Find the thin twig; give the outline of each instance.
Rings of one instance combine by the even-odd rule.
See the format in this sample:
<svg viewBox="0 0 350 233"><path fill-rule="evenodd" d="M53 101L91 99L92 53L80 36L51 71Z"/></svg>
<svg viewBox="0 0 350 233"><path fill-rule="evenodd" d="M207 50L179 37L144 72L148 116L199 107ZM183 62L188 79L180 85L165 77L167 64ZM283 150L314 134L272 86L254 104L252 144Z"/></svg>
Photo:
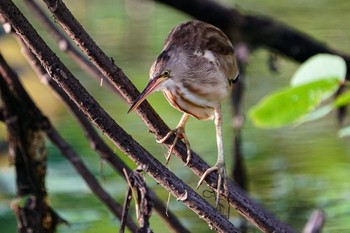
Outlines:
<svg viewBox="0 0 350 233"><path fill-rule="evenodd" d="M122 216L121 221L119 232L120 233L124 233L125 229L126 220L128 216L129 211L132 197L132 191L130 187L128 187L125 195L123 208L123 212Z"/></svg>
<svg viewBox="0 0 350 233"><path fill-rule="evenodd" d="M322 232L322 230L324 223L326 219L325 213L321 210L317 209L318 210L313 211L302 232L305 233L318 233Z"/></svg>

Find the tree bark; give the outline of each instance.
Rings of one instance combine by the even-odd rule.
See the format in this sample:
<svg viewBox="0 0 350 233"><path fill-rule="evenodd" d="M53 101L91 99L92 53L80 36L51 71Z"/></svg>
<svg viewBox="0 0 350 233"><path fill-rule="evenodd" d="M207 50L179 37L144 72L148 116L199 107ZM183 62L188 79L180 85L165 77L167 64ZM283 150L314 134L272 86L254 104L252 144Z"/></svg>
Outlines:
<svg viewBox="0 0 350 233"><path fill-rule="evenodd" d="M7 127L9 149L12 163L14 164L16 172L16 189L17 196L11 205L17 218L18 224L18 232L25 233L30 232L47 233L51 233L55 232L57 224L64 222L49 205L45 183L47 155L42 127L46 127L47 119L37 112L35 107L29 103L23 100L23 97L29 98L26 92L19 84L17 76L7 64L0 53L0 90L3 107L2 111L4 116L4 121Z"/></svg>

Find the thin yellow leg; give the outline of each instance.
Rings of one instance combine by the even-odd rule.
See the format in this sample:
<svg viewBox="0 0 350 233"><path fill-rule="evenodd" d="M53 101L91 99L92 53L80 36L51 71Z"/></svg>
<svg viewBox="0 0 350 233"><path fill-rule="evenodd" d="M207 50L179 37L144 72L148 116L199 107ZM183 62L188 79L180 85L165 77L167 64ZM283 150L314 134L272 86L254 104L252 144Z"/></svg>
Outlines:
<svg viewBox="0 0 350 233"><path fill-rule="evenodd" d="M166 157L166 165L169 162L174 148L179 138L184 140L184 142L186 146L187 153L187 157L186 161L185 166L187 165L191 158L191 155L190 144L185 133L185 126L190 116L189 114L185 113L184 113L178 124L176 128L168 132L166 136L163 138L159 140L156 141L159 143L163 143L168 140L169 137L173 134L175 134L175 138L173 142L168 151L168 153Z"/></svg>
<svg viewBox="0 0 350 233"><path fill-rule="evenodd" d="M209 174L215 171L217 171L218 175L217 190L216 201L216 207L218 207L220 196L220 192L222 187L222 183L226 181L226 175L224 159L223 147L222 126L222 117L221 108L220 105L217 109L216 107L214 111L215 118L214 120L216 128L216 135L218 152L218 156L216 164L212 167L206 170L205 172L198 183L197 188L198 190L198 188Z"/></svg>

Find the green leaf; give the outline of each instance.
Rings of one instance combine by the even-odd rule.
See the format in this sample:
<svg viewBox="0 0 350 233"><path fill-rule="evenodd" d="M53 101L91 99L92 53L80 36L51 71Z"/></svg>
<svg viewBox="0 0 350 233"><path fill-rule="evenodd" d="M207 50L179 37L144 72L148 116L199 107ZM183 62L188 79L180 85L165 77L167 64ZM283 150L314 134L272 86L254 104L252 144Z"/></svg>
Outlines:
<svg viewBox="0 0 350 233"><path fill-rule="evenodd" d="M318 106L321 102L332 95L337 89L339 85L339 77L329 77L326 79L322 79L317 81L306 83L306 84L288 88L276 92L262 99L260 103L249 110L249 115L256 126L266 128L273 128L282 126L299 121Z"/></svg>
<svg viewBox="0 0 350 233"><path fill-rule="evenodd" d="M291 86L296 86L301 85L318 80L325 79L330 77L334 77L338 78L341 83L345 80L346 72L346 64L343 58L339 56L335 55L327 54L319 54L310 58L302 64L292 77L291 82Z"/></svg>
<svg viewBox="0 0 350 233"><path fill-rule="evenodd" d="M349 104L350 102L350 90L347 90L347 91L343 93L336 98L334 102L334 106L337 107L341 107Z"/></svg>

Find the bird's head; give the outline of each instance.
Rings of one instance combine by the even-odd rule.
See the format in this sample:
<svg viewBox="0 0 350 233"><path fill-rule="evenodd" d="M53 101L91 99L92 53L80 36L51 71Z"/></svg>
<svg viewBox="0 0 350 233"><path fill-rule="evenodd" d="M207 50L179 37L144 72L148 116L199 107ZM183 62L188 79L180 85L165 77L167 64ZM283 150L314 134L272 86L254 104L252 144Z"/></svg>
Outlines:
<svg viewBox="0 0 350 233"><path fill-rule="evenodd" d="M186 67L184 66L185 62L185 56L181 56L181 54L175 54L175 49L169 50L164 50L158 57L151 67L149 75L150 78L148 83L144 89L140 94L135 100L128 111L130 112L137 108L148 96L156 91L165 89L172 84L176 80L174 80L184 76L182 75L185 73Z"/></svg>

